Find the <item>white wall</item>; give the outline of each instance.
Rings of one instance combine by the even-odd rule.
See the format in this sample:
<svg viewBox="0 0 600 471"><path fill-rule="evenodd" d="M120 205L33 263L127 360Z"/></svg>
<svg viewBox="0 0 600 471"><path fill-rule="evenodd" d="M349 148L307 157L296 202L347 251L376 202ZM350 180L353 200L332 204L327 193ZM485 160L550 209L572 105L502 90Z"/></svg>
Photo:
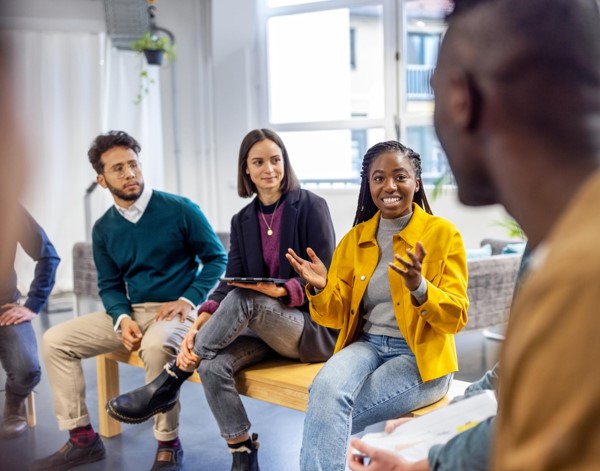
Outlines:
<svg viewBox="0 0 600 471"><path fill-rule="evenodd" d="M54 0L50 1L38 0L2 0L3 6L3 16L0 20L0 27L8 27L20 29L28 29L52 31L75 31L100 32L105 31L105 25L103 4L101 0Z"/></svg>

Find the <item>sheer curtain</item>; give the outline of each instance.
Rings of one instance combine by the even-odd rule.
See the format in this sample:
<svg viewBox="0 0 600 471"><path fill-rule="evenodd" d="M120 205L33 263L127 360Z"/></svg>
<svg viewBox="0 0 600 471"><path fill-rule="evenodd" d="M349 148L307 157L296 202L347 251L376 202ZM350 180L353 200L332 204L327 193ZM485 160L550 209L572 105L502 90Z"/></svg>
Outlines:
<svg viewBox="0 0 600 471"><path fill-rule="evenodd" d="M72 247L75 242L85 240L86 234L84 207L84 192L96 178L87 158L87 149L96 135L110 129L121 129L130 133L139 140L142 146L141 157L147 182L154 188L162 188L163 162L162 127L158 70L148 70L153 82L139 104L134 103L140 87L140 58L138 54L114 50L104 34L10 30L1 32L7 40L13 53L13 69L17 86L16 97L29 150L29 172L24 204L43 227L56 247L62 260L58 273L55 291L67 291L72 289ZM33 274L33 262L20 251L17 260L17 270L21 291L26 293ZM98 187L92 195L92 222L113 202L107 192Z"/></svg>

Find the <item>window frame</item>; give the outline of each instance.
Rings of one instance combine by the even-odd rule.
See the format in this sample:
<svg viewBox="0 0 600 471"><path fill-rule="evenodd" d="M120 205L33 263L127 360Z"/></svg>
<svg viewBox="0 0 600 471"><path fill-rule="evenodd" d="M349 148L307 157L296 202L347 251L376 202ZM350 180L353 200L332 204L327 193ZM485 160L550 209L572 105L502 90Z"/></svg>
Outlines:
<svg viewBox="0 0 600 471"><path fill-rule="evenodd" d="M258 89L258 115L260 122L277 132L333 131L340 130L357 131L382 128L386 139L395 139L400 141L407 136L407 127L431 126L433 121L433 112L414 113L407 110L407 57L405 40L408 36L409 28L407 22L406 5L417 0L326 0L317 2L277 7L267 7L268 0L259 0L258 17L259 24L258 33L259 84ZM268 47L268 22L271 17L325 11L335 9L347 9L359 6L382 6L384 57L383 69L384 85L384 113L382 118L364 118L358 117L341 120L275 123L270 121L269 110L271 110L267 51ZM340 181L332 179L323 179L319 184L331 183L332 188ZM315 183L315 179L304 179L299 175L301 182ZM347 179L348 185L356 184L356 179Z"/></svg>

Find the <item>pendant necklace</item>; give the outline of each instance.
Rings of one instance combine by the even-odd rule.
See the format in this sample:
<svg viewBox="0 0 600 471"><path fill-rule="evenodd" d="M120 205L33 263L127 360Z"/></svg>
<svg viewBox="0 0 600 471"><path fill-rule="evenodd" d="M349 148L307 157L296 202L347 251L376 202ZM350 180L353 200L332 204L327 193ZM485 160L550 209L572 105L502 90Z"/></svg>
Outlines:
<svg viewBox="0 0 600 471"><path fill-rule="evenodd" d="M273 232L272 228L276 210L280 201L281 197L277 200L275 207L275 208L272 214L270 224L268 223L262 210L262 205L259 198L259 205L261 210L260 213L264 222L267 227L267 234L268 236L272 236Z"/></svg>

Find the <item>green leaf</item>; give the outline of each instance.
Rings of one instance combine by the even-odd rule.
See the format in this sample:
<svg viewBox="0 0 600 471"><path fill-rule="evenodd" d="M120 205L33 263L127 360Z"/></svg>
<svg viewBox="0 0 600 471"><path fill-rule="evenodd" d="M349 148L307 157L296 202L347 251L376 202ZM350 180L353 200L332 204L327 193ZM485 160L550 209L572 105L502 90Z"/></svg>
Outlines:
<svg viewBox="0 0 600 471"><path fill-rule="evenodd" d="M150 32L146 32L142 37L134 41L131 46L134 51L142 52L145 50L160 50L164 51L166 56L170 61L174 61L176 59L175 46L168 37L163 36L159 36Z"/></svg>

